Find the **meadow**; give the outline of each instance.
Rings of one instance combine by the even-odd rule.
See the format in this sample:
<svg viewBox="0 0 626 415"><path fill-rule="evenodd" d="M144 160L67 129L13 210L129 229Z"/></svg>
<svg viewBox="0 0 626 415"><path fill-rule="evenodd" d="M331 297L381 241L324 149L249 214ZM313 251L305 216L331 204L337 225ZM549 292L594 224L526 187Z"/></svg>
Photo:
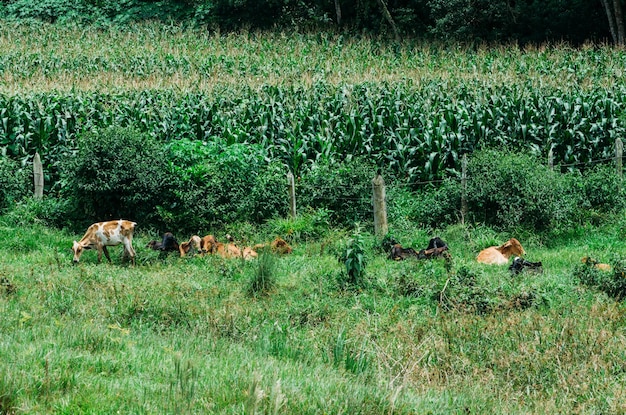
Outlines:
<svg viewBox="0 0 626 415"><path fill-rule="evenodd" d="M452 261L391 261L367 220L360 229L306 224L306 205L297 219L275 218L261 224L233 223L197 232L245 237L249 244L270 241L278 231L295 247L293 254L279 257L269 254L248 262L207 257L162 256L144 246L161 232L151 224L140 224L136 237L137 265L123 263L117 249L111 249L113 263L97 264L94 252L86 252L77 266L71 263L70 243L81 236L77 225L56 230L23 206L7 208L0 219L0 413L108 414L113 413L327 414L462 414L626 413L625 265L626 221L622 212L593 212L540 234L512 225L506 230L469 222L432 228L412 222L396 205L390 213L390 234L405 246L423 248L436 233L449 243ZM434 45L408 41L393 45L382 39L327 33L219 33L156 24L92 28L9 23L0 25L0 150L27 169L35 151L41 152L48 177L47 198L62 194L63 181L55 170L75 154L84 131L116 125L136 127L140 134L177 147L201 168L214 154L208 151L196 160L186 153L214 141L239 151L250 148L303 174L322 159L343 159L355 153L390 162L403 191L413 181L455 177L459 156L479 148L507 146L545 158L551 148L564 172L612 157L614 140L623 133L625 51L602 45L546 45L530 47ZM482 248L504 242L513 235L525 246L527 260L543 262L543 273L512 275L507 268L477 264L474 257ZM346 252L358 240L365 272L354 282L345 263ZM580 263L586 254L613 265L613 272L602 273ZM411 205L416 199L404 193L393 203ZM616 193L607 185L601 195Z"/></svg>
<svg viewBox="0 0 626 415"><path fill-rule="evenodd" d="M361 233L367 263L363 282L357 286L345 285L345 267L336 257L350 234L332 230L317 241L294 241L294 254L252 261L226 260L214 257L163 257L143 246L155 235L140 231L134 241L138 254L137 266L122 262L121 249L111 250L113 263L96 264L95 252L86 252L78 266L71 263L70 242L79 236L38 226L15 227L10 217L3 217L0 228L5 238L0 248L1 310L0 410L4 413L312 413L404 414L423 413L624 413L626 338L624 334L625 310L622 301L580 281L581 258L588 254L608 263L624 251L624 221L608 227L581 230L577 237L548 248L531 236L521 238L530 260L543 262L544 273L512 275L507 268L475 263L478 250L506 236L478 226L451 226L439 233L451 248L452 263L440 259L391 261L380 247L380 241L367 232ZM408 246L425 246L430 236L425 230L404 227L391 229ZM272 284L260 292L250 288L263 267Z"/></svg>

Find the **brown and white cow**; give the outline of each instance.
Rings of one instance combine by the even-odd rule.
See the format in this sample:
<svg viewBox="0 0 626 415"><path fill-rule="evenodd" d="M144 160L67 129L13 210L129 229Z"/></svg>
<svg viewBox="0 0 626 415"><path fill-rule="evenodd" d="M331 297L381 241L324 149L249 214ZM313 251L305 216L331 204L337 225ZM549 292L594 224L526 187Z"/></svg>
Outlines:
<svg viewBox="0 0 626 415"><path fill-rule="evenodd" d="M493 246L485 249L480 252L477 257L477 261L486 264L503 265L508 263L510 257L514 255L519 256L524 255L525 251L519 241L514 238L512 238L500 246Z"/></svg>
<svg viewBox="0 0 626 415"><path fill-rule="evenodd" d="M78 263L83 250L94 249L98 250L98 262L102 262L101 261L103 251L108 261L112 262L106 246L115 246L120 244L124 244L124 256L129 256L133 265L135 262L135 251L132 245L132 241L134 230L136 223L131 221L121 219L117 220L94 223L90 226L80 241L74 241L72 249L74 253L73 262Z"/></svg>

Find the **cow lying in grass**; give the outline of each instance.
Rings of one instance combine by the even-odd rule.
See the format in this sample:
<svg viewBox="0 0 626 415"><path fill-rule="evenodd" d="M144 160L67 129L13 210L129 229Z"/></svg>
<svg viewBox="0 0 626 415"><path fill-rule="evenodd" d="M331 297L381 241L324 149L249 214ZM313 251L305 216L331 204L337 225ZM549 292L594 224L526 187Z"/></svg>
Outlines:
<svg viewBox="0 0 626 415"><path fill-rule="evenodd" d="M524 259L520 257L515 257L513 261L509 267L509 270L515 275L525 271L529 271L537 273L543 273L542 262L531 262Z"/></svg>
<svg viewBox="0 0 626 415"><path fill-rule="evenodd" d="M164 252L179 252L179 243L171 232L166 232L163 236L162 240L160 242L155 240L150 241L146 246L152 249L152 250L156 250Z"/></svg>
<svg viewBox="0 0 626 415"><path fill-rule="evenodd" d="M589 266L592 266L597 269L604 271L611 271L612 269L611 265L604 263L600 263L596 260L588 256L586 256L582 258L581 262Z"/></svg>
<svg viewBox="0 0 626 415"><path fill-rule="evenodd" d="M215 254L226 259L236 258L251 259L255 258L259 255L251 248L247 247L241 249L233 242L224 243L218 242L216 238L212 235L207 235L201 239L198 235L193 235L188 242L181 243L179 249L181 257L186 256L192 249L202 257L205 253L210 255ZM226 236L231 241L232 241L232 237Z"/></svg>
<svg viewBox="0 0 626 415"><path fill-rule="evenodd" d="M136 223L131 221L121 220L117 220L95 223L90 226L80 241L74 241L72 249L74 254L73 262L78 263L84 250L95 249L98 251L98 262L102 262L101 261L103 251L109 263L111 260L107 247L123 244L124 248L123 257L128 256L133 264L135 263L135 251L132 245L132 239Z"/></svg>
<svg viewBox="0 0 626 415"><path fill-rule="evenodd" d="M283 255L291 254L293 251L292 247L283 239L277 236L269 245L271 251L278 254ZM258 251L268 248L268 244L266 243L254 245L253 250Z"/></svg>
<svg viewBox="0 0 626 415"><path fill-rule="evenodd" d="M514 238L512 238L500 246L493 246L485 249L480 252L477 257L477 261L483 263L488 264L503 265L507 264L510 257L515 255L520 256L525 254L525 251L518 240Z"/></svg>
<svg viewBox="0 0 626 415"><path fill-rule="evenodd" d="M399 244L397 243L392 246L389 258L395 260L402 260L410 258L423 259L430 259L440 257L449 257L448 246L441 238L435 237L430 240L427 248L418 251L412 248L404 248Z"/></svg>

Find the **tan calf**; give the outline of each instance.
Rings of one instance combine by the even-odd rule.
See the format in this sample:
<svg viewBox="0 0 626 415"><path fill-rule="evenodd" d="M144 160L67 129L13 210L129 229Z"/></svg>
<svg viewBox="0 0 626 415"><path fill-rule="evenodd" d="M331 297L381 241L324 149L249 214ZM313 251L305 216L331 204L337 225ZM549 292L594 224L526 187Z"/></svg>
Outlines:
<svg viewBox="0 0 626 415"><path fill-rule="evenodd" d="M480 252L477 257L477 261L486 264L503 265L508 263L509 258L514 255L519 256L524 255L525 251L518 240L512 237L511 239L499 247L493 246L485 249Z"/></svg>

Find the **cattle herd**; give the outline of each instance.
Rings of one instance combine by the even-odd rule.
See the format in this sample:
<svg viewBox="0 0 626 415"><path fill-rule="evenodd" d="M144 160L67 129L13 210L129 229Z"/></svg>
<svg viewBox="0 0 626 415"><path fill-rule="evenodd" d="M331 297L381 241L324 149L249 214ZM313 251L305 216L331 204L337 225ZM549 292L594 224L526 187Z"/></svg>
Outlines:
<svg viewBox="0 0 626 415"><path fill-rule="evenodd" d="M180 243L171 232L166 232L160 241L152 240L146 245L151 249L165 253L172 252L178 252L181 257L191 254L204 255L216 255L228 259L232 258L253 259L258 257L258 251L262 249L268 249L278 254L289 254L293 251L291 247L284 239L278 237L268 244L258 244L253 247L238 247L231 235L226 235L227 243L220 242L214 235L207 235L202 238L194 234L188 241ZM74 254L73 262L78 263L83 250L96 249L98 252L98 262L101 262L103 252L110 263L112 261L106 247L123 244L124 248L123 256L130 258L131 262L135 264L135 251L132 245L133 236L136 223L123 219L95 223L90 226L80 241L74 241L72 249Z"/></svg>
<svg viewBox="0 0 626 415"><path fill-rule="evenodd" d="M226 259L239 258L247 260L257 258L259 250L267 249L275 253L283 255L292 253L292 248L283 238L277 237L270 243L242 247L238 246L230 235L226 235L226 242L218 241L214 235L208 235L201 237L194 235L186 241L179 243L175 236L170 232L166 232L160 241L154 239L147 244L148 248L164 253L177 252L182 257L189 255L216 255ZM80 241L74 241L72 247L74 263L78 263L84 250L97 249L98 262L101 262L102 254L111 262L107 247L122 244L124 248L123 255L135 263L135 251L132 245L133 236L136 223L128 220L117 220L94 223L90 226ZM489 247L480 251L476 259L480 263L496 265L508 265L510 257L514 257L509 269L514 275L526 270L537 272L542 272L542 263L529 261L521 257L526 253L520 242L516 238L511 238L502 245ZM425 249L405 248L391 237L389 241L389 253L388 258L396 261L410 259L427 259L442 258L449 261L451 257L449 248L446 242L439 237L433 237ZM601 270L610 271L611 265L601 263L589 257L583 257L582 262Z"/></svg>

